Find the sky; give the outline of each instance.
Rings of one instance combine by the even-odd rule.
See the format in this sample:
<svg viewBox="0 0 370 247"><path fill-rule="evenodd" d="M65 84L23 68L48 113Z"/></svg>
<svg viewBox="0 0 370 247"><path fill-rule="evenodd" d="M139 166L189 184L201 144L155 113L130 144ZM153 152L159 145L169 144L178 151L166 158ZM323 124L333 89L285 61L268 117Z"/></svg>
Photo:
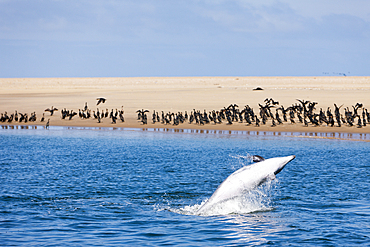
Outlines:
<svg viewBox="0 0 370 247"><path fill-rule="evenodd" d="M125 77L180 76L319 76L326 75L369 76L370 68L370 0L311 0L307 1L287 0L150 0L31 0L0 0L0 78L48 77Z"/></svg>

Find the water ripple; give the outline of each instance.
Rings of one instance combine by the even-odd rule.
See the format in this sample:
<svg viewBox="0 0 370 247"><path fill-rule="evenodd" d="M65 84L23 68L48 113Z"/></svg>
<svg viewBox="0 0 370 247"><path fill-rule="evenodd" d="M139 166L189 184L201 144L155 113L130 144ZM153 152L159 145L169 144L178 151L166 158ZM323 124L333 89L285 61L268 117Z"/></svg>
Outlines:
<svg viewBox="0 0 370 247"><path fill-rule="evenodd" d="M234 135L227 133L181 133L165 131L118 131L87 129L55 129L47 130L41 129L0 129L0 151L0 245L33 245L104 246L109 245L146 246L169 245L202 246L288 245L293 246L351 246L368 245L370 236L370 197L369 193L370 161L367 142L301 138L297 136L280 136ZM251 163L250 156L255 154L268 158L294 154L298 157L278 174L277 179L251 192L220 205L209 216L197 216L196 211L212 194L219 184L234 171Z"/></svg>

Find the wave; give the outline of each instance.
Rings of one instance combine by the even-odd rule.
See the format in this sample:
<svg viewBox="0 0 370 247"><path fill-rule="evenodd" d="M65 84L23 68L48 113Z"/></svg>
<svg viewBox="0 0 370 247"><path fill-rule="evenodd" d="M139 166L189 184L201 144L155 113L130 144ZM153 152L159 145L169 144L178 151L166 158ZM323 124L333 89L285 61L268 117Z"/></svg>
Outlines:
<svg viewBox="0 0 370 247"><path fill-rule="evenodd" d="M201 214L198 213L198 209L208 200L204 200L202 203L193 205L188 205L179 208L175 207L171 207L170 205L164 206L156 206L156 210L160 211L165 210L175 213L185 215L212 216L216 216L231 215L235 214L239 215L260 212L270 211L274 209L271 205L270 194L273 189L278 181L276 179L269 181L257 188L244 194L242 194L226 201L221 202Z"/></svg>

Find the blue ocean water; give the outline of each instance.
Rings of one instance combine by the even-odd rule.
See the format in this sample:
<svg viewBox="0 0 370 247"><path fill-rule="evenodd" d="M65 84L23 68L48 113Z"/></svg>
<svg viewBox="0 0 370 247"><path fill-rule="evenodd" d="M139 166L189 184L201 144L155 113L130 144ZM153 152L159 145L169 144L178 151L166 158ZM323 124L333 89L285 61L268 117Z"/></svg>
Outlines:
<svg viewBox="0 0 370 247"><path fill-rule="evenodd" d="M233 134L181 133L155 131L99 129L72 129L55 127L50 129L0 129L0 245L47 246L57 245L78 246L84 245L93 246L155 246L168 245L191 246L248 246L252 245L299 246L370 246L370 200L369 185L370 171L369 142ZM256 154L269 158L280 156L297 155L295 159L285 167L275 180L269 181L260 187L207 216L196 215L196 210L207 200L226 177L238 169L251 163L249 156Z"/></svg>

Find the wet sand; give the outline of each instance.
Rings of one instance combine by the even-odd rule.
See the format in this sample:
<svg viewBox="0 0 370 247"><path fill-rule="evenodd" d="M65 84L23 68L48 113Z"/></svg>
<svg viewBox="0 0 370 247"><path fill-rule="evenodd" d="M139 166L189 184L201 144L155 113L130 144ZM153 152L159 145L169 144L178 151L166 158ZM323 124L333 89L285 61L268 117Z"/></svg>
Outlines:
<svg viewBox="0 0 370 247"><path fill-rule="evenodd" d="M310 126L306 127L300 123L291 124L287 122L272 128L270 121L265 125L258 127L244 123L235 123L231 125L227 125L225 120L222 124L210 124L200 125L185 123L175 126L158 123L152 124L151 121L153 110L168 112L186 112L190 113L193 109L203 111L219 110L232 104L237 104L241 110L246 104L253 108L255 113L259 113L258 104L263 104L265 98L273 98L286 108L294 104L299 103L297 99L319 102L314 112L318 113L321 107L325 111L329 106L334 114L334 103L343 106L339 112L344 113L344 107L349 107L352 112L352 105L362 103L365 108L370 108L370 77L170 77L156 78L151 78L10 78L0 79L0 112L4 114L5 110L9 115L15 111L29 114L36 112L37 122L20 123L12 122L11 124L1 123L3 125L36 125L45 126L45 122L41 123L40 120L45 109L53 106L59 109L78 110L83 108L86 101L90 110L122 109L125 111L125 122L121 123L118 119L116 124L112 124L110 119L104 118L100 124L94 119L80 119L77 115L71 120L62 120L60 111L55 112L53 116L45 112L45 118L50 120L50 126L110 127L123 128L144 128L189 129L245 131L297 132L310 133L370 133L370 125L361 128L345 126L339 127L330 127L325 124L319 127ZM137 109L148 109L148 124L144 125L137 120ZM107 99L106 103L96 106L96 97L103 97ZM263 91L253 91L257 87L262 87ZM359 113L363 113L360 108Z"/></svg>

